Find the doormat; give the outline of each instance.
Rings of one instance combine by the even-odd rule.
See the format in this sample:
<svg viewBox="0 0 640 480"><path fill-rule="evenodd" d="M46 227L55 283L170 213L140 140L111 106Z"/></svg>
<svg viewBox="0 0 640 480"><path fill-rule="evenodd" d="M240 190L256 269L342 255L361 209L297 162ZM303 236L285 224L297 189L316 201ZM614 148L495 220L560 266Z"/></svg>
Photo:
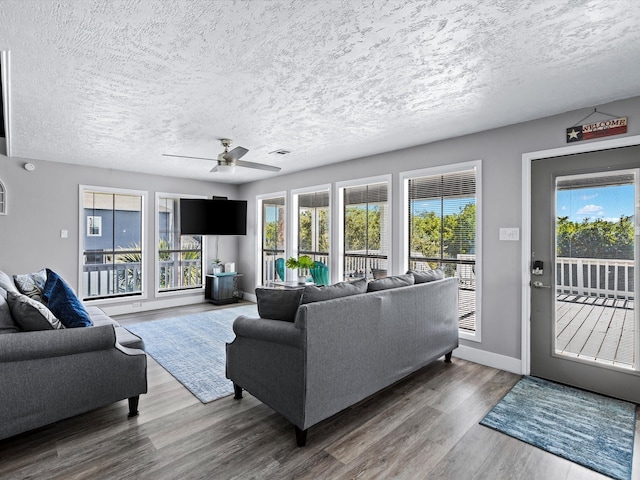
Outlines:
<svg viewBox="0 0 640 480"><path fill-rule="evenodd" d="M635 404L555 383L534 377L527 376L522 378L484 418L480 423L491 428L617 480L630 480L631 476L636 410Z"/></svg>

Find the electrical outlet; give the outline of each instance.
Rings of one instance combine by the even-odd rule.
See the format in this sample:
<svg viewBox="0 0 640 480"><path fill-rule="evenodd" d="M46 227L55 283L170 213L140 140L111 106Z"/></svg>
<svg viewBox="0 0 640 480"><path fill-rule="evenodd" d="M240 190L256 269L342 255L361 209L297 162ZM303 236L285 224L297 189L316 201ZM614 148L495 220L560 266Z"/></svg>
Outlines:
<svg viewBox="0 0 640 480"><path fill-rule="evenodd" d="M142 303L140 302L133 302L133 305L132 303L133 308L140 308L142 307Z"/></svg>

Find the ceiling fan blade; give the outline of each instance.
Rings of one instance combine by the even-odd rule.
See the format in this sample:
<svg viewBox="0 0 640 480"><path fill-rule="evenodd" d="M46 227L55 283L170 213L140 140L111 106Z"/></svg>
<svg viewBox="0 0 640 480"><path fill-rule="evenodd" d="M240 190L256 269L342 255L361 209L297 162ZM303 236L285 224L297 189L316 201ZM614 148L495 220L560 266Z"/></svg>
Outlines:
<svg viewBox="0 0 640 480"><path fill-rule="evenodd" d="M236 161L236 165L242 167L257 169L275 172L278 172L282 169L279 167L251 162L239 160Z"/></svg>
<svg viewBox="0 0 640 480"><path fill-rule="evenodd" d="M162 156L174 157L185 158L196 159L211 160L215 160L217 159L201 157L186 156L180 155L162 154Z"/></svg>
<svg viewBox="0 0 640 480"><path fill-rule="evenodd" d="M223 155L223 158L228 161L233 162L239 159L245 155L248 151L246 148L238 146L233 149L227 153Z"/></svg>

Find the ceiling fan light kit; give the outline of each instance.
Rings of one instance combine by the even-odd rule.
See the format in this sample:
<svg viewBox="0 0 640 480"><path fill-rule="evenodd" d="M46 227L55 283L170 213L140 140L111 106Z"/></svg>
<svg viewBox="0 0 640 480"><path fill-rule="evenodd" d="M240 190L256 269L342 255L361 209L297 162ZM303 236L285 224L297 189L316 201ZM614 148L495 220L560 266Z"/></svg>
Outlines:
<svg viewBox="0 0 640 480"><path fill-rule="evenodd" d="M229 164L220 164L211 169L212 174L213 173L225 173L223 174L230 173L228 174L236 172L235 171L235 165Z"/></svg>
<svg viewBox="0 0 640 480"><path fill-rule="evenodd" d="M279 172L282 168L269 165L240 160L249 150L240 146L236 147L230 151L228 149L232 143L232 139L220 139L221 143L224 148L223 152L219 154L217 159L179 155L163 154L163 156L210 160L216 160L218 164L209 171L212 173L234 173L237 167L242 167L262 170L274 172Z"/></svg>

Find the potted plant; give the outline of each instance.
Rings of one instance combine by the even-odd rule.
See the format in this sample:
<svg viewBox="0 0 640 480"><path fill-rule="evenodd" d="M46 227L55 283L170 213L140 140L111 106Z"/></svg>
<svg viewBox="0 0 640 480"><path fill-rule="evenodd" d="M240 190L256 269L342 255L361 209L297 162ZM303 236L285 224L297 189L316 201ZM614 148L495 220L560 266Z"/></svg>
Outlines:
<svg viewBox="0 0 640 480"><path fill-rule="evenodd" d="M223 267L220 260L216 258L211 261L211 264L212 274L216 275L214 274L222 273Z"/></svg>
<svg viewBox="0 0 640 480"><path fill-rule="evenodd" d="M309 275L309 269L313 268L315 264L314 260L310 256L304 255L297 258L289 257L286 262L286 267L290 269L299 269L298 283L305 283Z"/></svg>

